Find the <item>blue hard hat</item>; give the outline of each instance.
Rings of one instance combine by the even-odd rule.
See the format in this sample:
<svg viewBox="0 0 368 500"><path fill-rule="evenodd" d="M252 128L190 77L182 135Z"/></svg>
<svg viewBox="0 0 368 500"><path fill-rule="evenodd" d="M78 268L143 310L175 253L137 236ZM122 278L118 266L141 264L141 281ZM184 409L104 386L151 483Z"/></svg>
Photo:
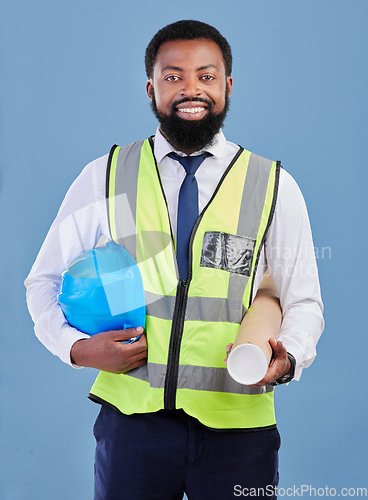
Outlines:
<svg viewBox="0 0 368 500"><path fill-rule="evenodd" d="M63 273L59 293L56 297L69 324L82 332L92 335L105 331L125 329L141 326L145 327L146 312L144 291L140 271L136 263L129 253L120 245L114 242L109 242L103 247L98 247L80 254L71 262Z"/></svg>

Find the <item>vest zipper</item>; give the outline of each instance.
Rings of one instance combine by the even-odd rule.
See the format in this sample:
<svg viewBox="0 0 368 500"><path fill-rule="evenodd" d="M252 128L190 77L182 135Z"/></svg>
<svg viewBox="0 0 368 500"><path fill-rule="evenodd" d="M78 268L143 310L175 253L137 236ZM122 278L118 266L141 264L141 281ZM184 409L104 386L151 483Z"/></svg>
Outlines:
<svg viewBox="0 0 368 500"><path fill-rule="evenodd" d="M174 320L171 330L167 365L164 389L164 409L176 409L176 394L178 375L180 347L183 331L185 312L188 294L189 281L181 281L179 276L174 311ZM166 206L167 212L169 215L168 204L161 180L157 163L154 154L154 150L153 135L148 139L150 144L155 165L158 179ZM174 250L174 238L170 218L168 215L172 244Z"/></svg>
<svg viewBox="0 0 368 500"><path fill-rule="evenodd" d="M192 230L189 243L188 268L188 277L187 281L179 281L177 291L174 312L174 320L171 331L168 358L164 391L164 408L171 410L176 409L176 394L178 378L180 350L183 333L186 307L188 295L188 290L192 275L192 246L194 237L199 224L205 212L216 195L226 176L231 168L239 157L243 150L239 145L239 150L230 163L219 182L211 198L197 219ZM160 179L161 188L164 195L163 187ZM164 194L165 201L167 206L166 198Z"/></svg>
<svg viewBox="0 0 368 500"><path fill-rule="evenodd" d="M176 409L176 392L177 388L179 367L180 349L183 333L186 307L188 295L188 290L192 275L192 246L195 233L202 218L205 212L215 196L229 171L244 150L240 145L238 150L220 180L210 200L195 222L191 235L189 244L188 267L188 277L187 281L181 281L179 277L177 291L170 340L164 390L164 408L171 410ZM158 165L154 156L154 149L153 138L150 136L149 141L152 150L152 154L155 164L158 178L168 213L168 207L166 198L159 173ZM170 218L169 222L172 240L174 241Z"/></svg>
<svg viewBox="0 0 368 500"><path fill-rule="evenodd" d="M174 321L172 327L170 339L167 367L164 392L164 408L171 410L176 409L176 394L178 377L179 363L180 349L184 326L185 313L188 294L189 281L179 281L176 298L174 313Z"/></svg>

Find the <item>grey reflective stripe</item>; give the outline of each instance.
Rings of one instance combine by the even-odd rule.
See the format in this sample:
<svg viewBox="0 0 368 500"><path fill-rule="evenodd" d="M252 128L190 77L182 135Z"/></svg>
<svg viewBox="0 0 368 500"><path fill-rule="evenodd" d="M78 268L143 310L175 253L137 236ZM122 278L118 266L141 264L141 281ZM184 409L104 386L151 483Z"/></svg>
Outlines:
<svg viewBox="0 0 368 500"><path fill-rule="evenodd" d="M233 273L231 273L229 277L228 296L228 306L229 316L230 322L238 323L240 324L244 315L246 311L243 305L242 300L249 277L245 275L241 275Z"/></svg>
<svg viewBox="0 0 368 500"><path fill-rule="evenodd" d="M129 371L124 375L130 376L149 383L152 388L164 388L165 384L166 370L166 365L153 363L147 363L147 364Z"/></svg>
<svg viewBox="0 0 368 500"><path fill-rule="evenodd" d="M238 297L234 302L229 302L228 298L199 297L193 296L195 297L188 297L185 319L191 321L221 322L239 323L234 318L230 307L242 308L242 299Z"/></svg>
<svg viewBox="0 0 368 500"><path fill-rule="evenodd" d="M115 200L109 200L109 203L115 203L115 215L116 231L119 243L123 245L135 259L136 253L136 229L135 225L136 219L137 188L140 157L142 146L144 141L138 141L121 148L118 154L116 169L115 186Z"/></svg>
<svg viewBox="0 0 368 500"><path fill-rule="evenodd" d="M265 201L270 173L273 161L267 159L251 153L248 166L248 169L245 181L239 216L238 229L237 234L246 236L256 240L258 232Z"/></svg>
<svg viewBox="0 0 368 500"><path fill-rule="evenodd" d="M176 297L167 295L164 296L145 291L146 311L147 315L162 319L171 320L173 316L175 305Z"/></svg>
<svg viewBox="0 0 368 500"><path fill-rule="evenodd" d="M248 386L235 382L228 373L226 368L216 368L200 366L183 365L179 366L178 389L185 389L200 390L216 392L223 392L237 394L248 394L246 395L261 394L274 391L272 386L254 387Z"/></svg>
<svg viewBox="0 0 368 500"><path fill-rule="evenodd" d="M274 390L273 386L253 387L243 385L236 382L229 375L226 368L216 368L200 366L184 365L179 366L178 385L178 389L185 389L215 392L222 392L234 394L254 395L268 393ZM166 371L166 365L151 363L146 364L125 374L148 382L152 388L164 388Z"/></svg>
<svg viewBox="0 0 368 500"><path fill-rule="evenodd" d="M233 314L233 310L242 310L244 316L245 312L241 298L237 297L233 299L229 300L225 298L201 297L188 297L185 316L185 320L190 321L219 322L239 323L236 316ZM174 312L176 296L163 296L149 292L145 292L147 314L161 319L172 320Z"/></svg>
<svg viewBox="0 0 368 500"><path fill-rule="evenodd" d="M149 383L151 388L164 388L165 384L166 370L166 365L153 363L147 363L147 364L137 368L136 368L124 374L127 376L130 376Z"/></svg>
<svg viewBox="0 0 368 500"><path fill-rule="evenodd" d="M243 191L238 223L237 234L256 240L261 221L271 168L273 161L251 153ZM228 297L230 302L229 307L229 314L231 321L240 323L245 312L243 307L235 307L231 306L237 298L243 297L249 278L248 276L231 273L229 279Z"/></svg>

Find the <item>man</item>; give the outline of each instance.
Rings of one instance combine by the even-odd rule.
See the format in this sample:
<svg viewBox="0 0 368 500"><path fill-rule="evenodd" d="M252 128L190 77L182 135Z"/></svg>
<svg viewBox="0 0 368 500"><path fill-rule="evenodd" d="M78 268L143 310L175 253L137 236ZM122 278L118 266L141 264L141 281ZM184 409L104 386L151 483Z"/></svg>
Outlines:
<svg viewBox="0 0 368 500"><path fill-rule="evenodd" d="M220 128L226 116L233 83L230 45L214 27L196 21L179 21L158 31L146 49L147 93L160 125L154 137L122 148L114 146L109 154L88 165L70 189L26 282L28 303L35 325L36 334L49 350L71 365L95 367L101 370L89 397L103 406L96 422L95 499L180 499L185 491L190 500L233 498L236 487L253 488L271 498L278 483L278 437L273 406L273 385L300 378L301 371L313 362L317 342L323 327L322 306L310 228L303 198L293 179L276 163L257 156L226 140ZM101 333L91 338L68 326L55 298L62 269L81 251L95 246L102 235L125 246L140 264L147 302L146 334L129 346L119 342L135 336L143 329ZM233 342L240 325L268 266L284 313L278 340L270 339L274 357L263 380L249 388L231 380L223 361L225 347Z"/></svg>

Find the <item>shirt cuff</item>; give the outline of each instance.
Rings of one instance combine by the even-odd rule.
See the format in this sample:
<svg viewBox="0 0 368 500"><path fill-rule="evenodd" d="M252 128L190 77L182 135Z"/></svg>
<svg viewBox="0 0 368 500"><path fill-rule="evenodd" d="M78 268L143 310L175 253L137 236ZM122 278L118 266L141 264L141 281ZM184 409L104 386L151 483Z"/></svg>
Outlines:
<svg viewBox="0 0 368 500"><path fill-rule="evenodd" d="M307 346L303 353L300 347L291 341L286 336L280 335L277 340L281 341L284 347L289 353L293 355L296 361L294 377L293 380L300 380L303 369L311 365L316 356L316 349L312 338L307 340Z"/></svg>
<svg viewBox="0 0 368 500"><path fill-rule="evenodd" d="M67 324L62 326L60 334L58 348L58 355L62 361L71 366L75 368L83 368L74 364L71 359L71 349L75 342L82 339L86 339L90 338L90 335L84 333L74 328Z"/></svg>

